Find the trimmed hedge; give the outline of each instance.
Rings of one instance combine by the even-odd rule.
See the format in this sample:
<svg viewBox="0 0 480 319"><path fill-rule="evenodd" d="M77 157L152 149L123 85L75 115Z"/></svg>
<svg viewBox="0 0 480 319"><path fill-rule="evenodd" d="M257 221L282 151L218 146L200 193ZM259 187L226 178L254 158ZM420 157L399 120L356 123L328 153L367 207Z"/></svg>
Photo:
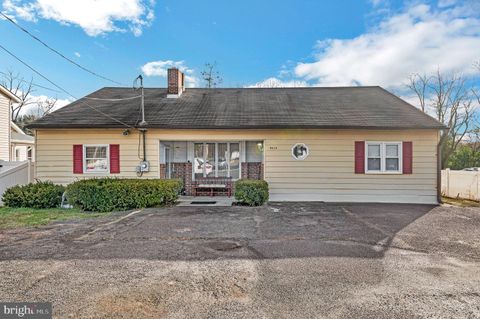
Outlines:
<svg viewBox="0 0 480 319"><path fill-rule="evenodd" d="M235 199L239 201L243 204L251 206L260 206L267 202L269 197L269 191L267 181L261 180L239 179L235 184Z"/></svg>
<svg viewBox="0 0 480 319"><path fill-rule="evenodd" d="M20 207L41 209L48 208L55 208L61 206L62 196L65 190L65 187L61 185L56 185L51 182L39 182L35 183L31 183L26 185L18 185L7 189L4 193L2 199L5 206L16 208Z"/></svg>
<svg viewBox="0 0 480 319"><path fill-rule="evenodd" d="M87 179L77 181L67 186L67 199L70 204L85 211L105 212L114 211L122 211L137 208L141 208L172 204L178 199L178 195L183 185L182 180L161 180L147 179L143 180L137 179L121 179L104 178L100 179Z"/></svg>

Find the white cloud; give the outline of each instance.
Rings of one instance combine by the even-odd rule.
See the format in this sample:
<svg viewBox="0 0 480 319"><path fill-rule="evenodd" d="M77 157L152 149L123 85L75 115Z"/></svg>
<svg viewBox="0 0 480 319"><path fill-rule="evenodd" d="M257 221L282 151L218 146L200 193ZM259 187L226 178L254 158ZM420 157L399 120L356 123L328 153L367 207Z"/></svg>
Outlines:
<svg viewBox="0 0 480 319"><path fill-rule="evenodd" d="M316 48L315 61L310 63L299 63L294 69L295 75L316 85L330 86L349 85L380 85L391 88L403 85L408 76L413 73L435 72L439 67L443 72L462 72L467 75L475 72L472 63L479 58L480 46L480 18L477 13L470 11L463 5L437 11L426 5L416 5L408 8L405 12L386 18L374 29L353 39L331 39L318 41Z"/></svg>
<svg viewBox="0 0 480 319"><path fill-rule="evenodd" d="M169 68L177 68L185 74L185 81L187 87L194 87L198 86L198 82L199 82L198 78L194 76L194 70L187 67L184 61L161 60L149 62L145 64L141 67L142 72L147 76L157 76L167 78L167 72Z"/></svg>
<svg viewBox="0 0 480 319"><path fill-rule="evenodd" d="M3 3L3 8L5 12L16 17L29 21L36 21L35 10L34 4L30 3L26 4L22 6L20 6L17 0L4 0Z"/></svg>
<svg viewBox="0 0 480 319"><path fill-rule="evenodd" d="M47 101L51 101L55 99L45 95L30 95L29 100L30 102L21 109L20 114L21 115L33 114L39 116L43 115L43 108L48 105ZM73 102L69 99L57 99L55 104L51 111L52 112L61 108Z"/></svg>
<svg viewBox="0 0 480 319"><path fill-rule="evenodd" d="M298 80L289 80L285 81L274 77L271 77L259 82L252 85L248 85L247 87L252 88L269 88L300 87L304 87L308 86L307 82L306 81Z"/></svg>
<svg viewBox="0 0 480 319"><path fill-rule="evenodd" d="M6 13L25 20L32 21L36 21L40 18L54 20L66 25L76 25L81 27L89 36L97 36L106 33L115 31L120 32L125 32L127 27L135 36L141 35L144 27L150 26L154 18L153 8L154 6L154 0L3 0L3 8Z"/></svg>
<svg viewBox="0 0 480 319"><path fill-rule="evenodd" d="M74 55L79 58L81 57L81 54L78 52L74 52Z"/></svg>
<svg viewBox="0 0 480 319"><path fill-rule="evenodd" d="M377 6L381 4L384 0L370 0L370 2L373 6Z"/></svg>
<svg viewBox="0 0 480 319"><path fill-rule="evenodd" d="M457 0L439 0L438 2L438 6L441 7L446 7L451 6L457 3Z"/></svg>

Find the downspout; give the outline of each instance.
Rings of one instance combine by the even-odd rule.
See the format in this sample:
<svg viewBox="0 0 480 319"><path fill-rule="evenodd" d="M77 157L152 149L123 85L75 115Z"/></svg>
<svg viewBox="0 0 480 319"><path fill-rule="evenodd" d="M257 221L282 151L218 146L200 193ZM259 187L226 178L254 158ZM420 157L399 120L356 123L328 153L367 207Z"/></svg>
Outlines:
<svg viewBox="0 0 480 319"><path fill-rule="evenodd" d="M146 135L147 129L140 129L141 133L142 131L143 145L143 161L146 161Z"/></svg>

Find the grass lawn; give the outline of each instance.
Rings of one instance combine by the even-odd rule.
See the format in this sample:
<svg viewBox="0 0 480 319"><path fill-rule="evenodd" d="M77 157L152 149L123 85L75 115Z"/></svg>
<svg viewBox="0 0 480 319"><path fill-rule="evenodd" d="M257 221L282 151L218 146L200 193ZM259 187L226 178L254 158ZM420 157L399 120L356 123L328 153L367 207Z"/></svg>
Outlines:
<svg viewBox="0 0 480 319"><path fill-rule="evenodd" d="M466 199L458 199L446 197L442 197L442 199L443 203L448 204L455 206L464 207L480 207L480 202L475 201Z"/></svg>
<svg viewBox="0 0 480 319"><path fill-rule="evenodd" d="M75 219L92 218L106 215L110 213L86 213L76 209L62 209L58 208L52 209L42 209L18 208L0 207L0 229L9 229L23 227L29 227L41 225L45 225L53 221L58 221Z"/></svg>

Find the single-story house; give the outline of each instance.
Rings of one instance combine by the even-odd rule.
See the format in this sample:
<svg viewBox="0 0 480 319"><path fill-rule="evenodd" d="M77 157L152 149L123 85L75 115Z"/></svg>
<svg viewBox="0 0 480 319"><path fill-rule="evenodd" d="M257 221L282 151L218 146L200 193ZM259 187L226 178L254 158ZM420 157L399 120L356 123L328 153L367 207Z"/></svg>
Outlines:
<svg viewBox="0 0 480 319"><path fill-rule="evenodd" d="M24 161L29 160L34 161L35 143L34 137L27 134L17 125L11 120L10 127L11 125L10 142L10 146L11 150L10 155L10 161Z"/></svg>
<svg viewBox="0 0 480 319"><path fill-rule="evenodd" d="M23 161L33 158L34 146L34 138L24 133L11 119L11 103L20 103L20 99L14 94L6 88L0 85L0 160L5 161Z"/></svg>
<svg viewBox="0 0 480 319"><path fill-rule="evenodd" d="M129 88L103 88L48 115L31 125L35 130L37 150L37 179L66 184L78 179L105 176L128 178L182 178L185 183L185 194L192 194L192 182L203 177L220 177L265 179L269 184L271 201L315 201L438 203L439 158L438 143L444 125L379 86L361 87L262 88L222 88L216 89L184 88L183 75L178 69L169 69L168 74L168 88L145 88L144 93L144 124L142 119L140 91Z"/></svg>

